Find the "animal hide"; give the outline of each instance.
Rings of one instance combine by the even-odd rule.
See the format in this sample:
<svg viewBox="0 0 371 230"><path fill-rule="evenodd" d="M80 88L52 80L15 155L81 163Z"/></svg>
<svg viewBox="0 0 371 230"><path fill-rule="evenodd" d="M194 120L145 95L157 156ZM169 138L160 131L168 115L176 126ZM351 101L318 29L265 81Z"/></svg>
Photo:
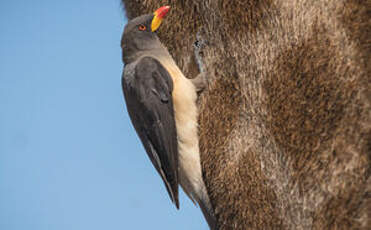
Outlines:
<svg viewBox="0 0 371 230"><path fill-rule="evenodd" d="M160 39L166 45L184 74L191 79L199 73L201 61L208 77L208 86L199 98L199 127L201 158L205 182L221 229L370 229L371 220L371 83L370 59L371 49L371 1L351 0L294 0L290 1L270 0L180 0L176 1L138 0L122 0L128 17L132 18L153 11L163 5L171 5L171 10L159 32ZM199 53L195 54L195 42Z"/></svg>

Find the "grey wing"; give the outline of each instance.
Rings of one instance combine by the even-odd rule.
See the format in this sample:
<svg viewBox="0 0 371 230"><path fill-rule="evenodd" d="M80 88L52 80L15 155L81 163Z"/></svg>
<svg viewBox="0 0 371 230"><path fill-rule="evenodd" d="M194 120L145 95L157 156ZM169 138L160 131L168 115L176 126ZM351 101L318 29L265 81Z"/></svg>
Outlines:
<svg viewBox="0 0 371 230"><path fill-rule="evenodd" d="M164 182L171 199L179 209L178 188L178 152L176 128L174 114L172 96L173 83L170 75L160 62L151 57L144 57L131 67L133 71L124 71L122 79L122 84L128 112L134 127L151 161L162 178Z"/></svg>

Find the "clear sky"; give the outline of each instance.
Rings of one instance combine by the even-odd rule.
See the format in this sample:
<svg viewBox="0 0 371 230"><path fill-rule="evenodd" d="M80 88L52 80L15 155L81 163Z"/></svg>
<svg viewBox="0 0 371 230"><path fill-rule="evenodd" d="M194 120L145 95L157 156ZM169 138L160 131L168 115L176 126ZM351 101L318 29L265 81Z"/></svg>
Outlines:
<svg viewBox="0 0 371 230"><path fill-rule="evenodd" d="M180 197L181 207L179 212L171 202L164 186L144 151L128 119L121 90L121 74L123 67L121 60L120 40L123 27L126 21L119 0L32 0L0 0L0 204L0 230L94 230L169 229L173 230L208 229L201 213L182 192Z"/></svg>

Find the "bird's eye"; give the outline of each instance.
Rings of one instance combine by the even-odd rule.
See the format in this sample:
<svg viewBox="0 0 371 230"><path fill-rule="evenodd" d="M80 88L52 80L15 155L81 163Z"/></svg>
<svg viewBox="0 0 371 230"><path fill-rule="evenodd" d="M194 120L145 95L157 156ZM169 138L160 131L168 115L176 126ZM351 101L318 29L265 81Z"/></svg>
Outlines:
<svg viewBox="0 0 371 230"><path fill-rule="evenodd" d="M138 29L141 31L142 31L146 30L146 26L143 25L139 25Z"/></svg>

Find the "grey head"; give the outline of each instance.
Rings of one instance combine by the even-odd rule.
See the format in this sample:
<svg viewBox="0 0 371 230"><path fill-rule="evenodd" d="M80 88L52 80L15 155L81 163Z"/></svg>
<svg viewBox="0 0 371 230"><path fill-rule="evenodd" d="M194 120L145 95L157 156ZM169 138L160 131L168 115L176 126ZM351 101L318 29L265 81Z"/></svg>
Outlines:
<svg viewBox="0 0 371 230"><path fill-rule="evenodd" d="M125 64L128 64L131 60L135 60L136 58L141 52L150 50L156 48L160 42L155 32L151 32L151 23L154 16L153 14L148 14L136 18L128 22L128 23L125 27L122 37L121 41L122 53L122 57Z"/></svg>
<svg viewBox="0 0 371 230"><path fill-rule="evenodd" d="M129 21L125 27L121 40L122 54L123 63L127 64L131 62L136 60L139 56L146 52L150 52L163 47L156 33L156 31L160 25L163 18L169 10L170 6L163 6L151 14L148 14L137 17Z"/></svg>

